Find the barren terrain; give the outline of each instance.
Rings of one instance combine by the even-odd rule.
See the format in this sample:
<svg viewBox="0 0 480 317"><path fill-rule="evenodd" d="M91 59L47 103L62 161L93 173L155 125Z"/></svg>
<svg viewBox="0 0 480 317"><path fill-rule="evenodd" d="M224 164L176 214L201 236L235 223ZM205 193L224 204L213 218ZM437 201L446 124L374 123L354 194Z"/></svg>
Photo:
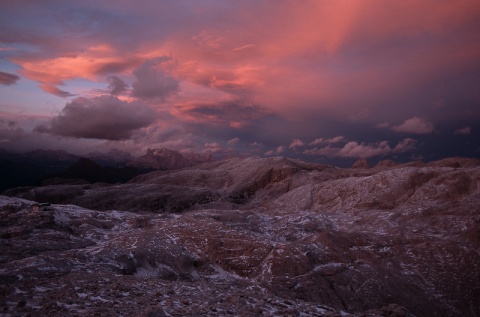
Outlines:
<svg viewBox="0 0 480 317"><path fill-rule="evenodd" d="M297 316L480 316L480 161L475 159L454 158L426 164L420 162L400 165L385 161L373 168L361 167L344 169L280 158L253 158L237 158L169 171L160 171L138 176L126 184L87 184L57 185L9 190L0 199L0 315L5 316ZM35 202L49 202L50 206L32 207Z"/></svg>

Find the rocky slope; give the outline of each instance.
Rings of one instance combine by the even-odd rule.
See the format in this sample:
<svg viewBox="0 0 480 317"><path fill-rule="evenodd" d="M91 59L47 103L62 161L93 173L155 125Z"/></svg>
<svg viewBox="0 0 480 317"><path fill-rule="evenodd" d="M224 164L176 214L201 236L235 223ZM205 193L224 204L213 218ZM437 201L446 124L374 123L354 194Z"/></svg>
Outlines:
<svg viewBox="0 0 480 317"><path fill-rule="evenodd" d="M457 158L426 164L380 164L373 169L364 164L348 170L279 158L232 159L174 171L155 172L139 176L127 184L111 185L104 184L48 186L10 192L21 198L0 196L0 300L4 315L66 315L211 316L239 315L304 316L480 316L480 165L478 160ZM55 202L60 204L32 209L30 200Z"/></svg>

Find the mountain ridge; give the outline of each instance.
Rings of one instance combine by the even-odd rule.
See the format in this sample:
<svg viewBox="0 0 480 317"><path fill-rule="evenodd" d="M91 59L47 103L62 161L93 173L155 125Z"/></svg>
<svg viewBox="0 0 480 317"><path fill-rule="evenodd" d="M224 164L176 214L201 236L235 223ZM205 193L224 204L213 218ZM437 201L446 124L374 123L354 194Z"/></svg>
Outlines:
<svg viewBox="0 0 480 317"><path fill-rule="evenodd" d="M38 186L44 181L52 177L87 179L91 182L106 182L110 183L123 182L138 174L156 170L168 170L194 166L201 163L215 160L212 156L195 153L184 154L164 148L149 150L145 154L137 158L132 157L130 153L114 149L105 153L93 152L83 156L71 154L61 150L36 150L24 153L12 153L5 151L0 151L0 192L20 186ZM95 177L95 175L82 175L79 170L74 175L68 170L76 167L80 159L88 159L101 166L96 168L103 177Z"/></svg>

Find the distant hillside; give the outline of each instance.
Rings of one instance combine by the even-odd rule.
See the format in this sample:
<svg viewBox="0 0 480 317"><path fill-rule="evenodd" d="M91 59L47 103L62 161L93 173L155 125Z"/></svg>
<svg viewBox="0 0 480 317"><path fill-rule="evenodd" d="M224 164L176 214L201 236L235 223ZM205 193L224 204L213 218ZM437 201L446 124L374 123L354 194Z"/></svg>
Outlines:
<svg viewBox="0 0 480 317"><path fill-rule="evenodd" d="M64 171L78 160L78 156L70 154L64 151L42 150L37 150L25 153L9 153L4 150L0 152L0 192L13 187L39 185L44 177L48 174L58 173Z"/></svg>
<svg viewBox="0 0 480 317"><path fill-rule="evenodd" d="M85 158L62 151L44 150L37 150L25 153L10 153L0 148L0 193L10 188L41 185L43 180L55 178L74 179L82 179L92 182L105 182L109 183L124 182L137 175L156 170L173 170L193 166L214 160L212 156L193 153L183 155L179 152L163 148L159 149L148 149L146 153L135 159L130 153L114 149L105 153L97 152L89 153Z"/></svg>
<svg viewBox="0 0 480 317"><path fill-rule="evenodd" d="M145 172L145 171L128 166L119 168L102 166L87 158L80 158L75 164L68 168L65 172L47 175L45 178L50 178L81 179L85 180L91 183L101 182L110 183L125 182L136 176Z"/></svg>
<svg viewBox="0 0 480 317"><path fill-rule="evenodd" d="M130 153L118 150L119 149L113 149L105 153L103 152L98 152L98 151L87 154L86 157L91 160L102 166L115 167L122 167L127 165L127 164L135 159Z"/></svg>

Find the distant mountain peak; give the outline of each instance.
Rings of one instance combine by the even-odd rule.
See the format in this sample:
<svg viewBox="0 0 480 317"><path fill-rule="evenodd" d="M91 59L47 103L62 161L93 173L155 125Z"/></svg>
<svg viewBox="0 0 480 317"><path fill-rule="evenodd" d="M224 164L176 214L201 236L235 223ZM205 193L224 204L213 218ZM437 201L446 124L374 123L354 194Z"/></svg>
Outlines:
<svg viewBox="0 0 480 317"><path fill-rule="evenodd" d="M366 158L359 158L357 161L356 160L352 166L354 168L362 168L366 169L370 168L370 165Z"/></svg>
<svg viewBox="0 0 480 317"><path fill-rule="evenodd" d="M213 160L212 156L203 156L197 153L193 154L182 155L180 152L172 150L163 147L161 148L152 149L148 148L145 154L141 156L129 163L129 165L140 168L149 168L159 170L167 170L178 169L182 168L189 167L202 163Z"/></svg>
<svg viewBox="0 0 480 317"><path fill-rule="evenodd" d="M147 151L146 155L157 156L176 155L181 155L179 152L167 149L168 148L161 147L163 148L153 149L148 148Z"/></svg>

